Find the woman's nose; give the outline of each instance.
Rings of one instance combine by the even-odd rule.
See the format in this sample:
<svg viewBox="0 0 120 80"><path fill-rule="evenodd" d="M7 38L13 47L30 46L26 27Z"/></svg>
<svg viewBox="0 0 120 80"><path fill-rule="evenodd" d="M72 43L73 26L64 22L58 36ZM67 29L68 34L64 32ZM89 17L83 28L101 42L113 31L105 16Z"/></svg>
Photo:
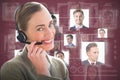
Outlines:
<svg viewBox="0 0 120 80"><path fill-rule="evenodd" d="M45 32L45 37L48 38L52 38L54 35L54 30L53 30L49 28L47 28Z"/></svg>

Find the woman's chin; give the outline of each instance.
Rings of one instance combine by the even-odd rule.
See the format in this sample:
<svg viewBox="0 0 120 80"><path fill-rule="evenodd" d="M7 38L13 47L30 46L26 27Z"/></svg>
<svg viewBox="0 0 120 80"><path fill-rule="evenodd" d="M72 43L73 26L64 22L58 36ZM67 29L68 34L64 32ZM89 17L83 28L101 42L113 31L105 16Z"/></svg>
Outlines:
<svg viewBox="0 0 120 80"><path fill-rule="evenodd" d="M54 47L55 46L51 46L47 47L42 48L47 51L49 51L53 49Z"/></svg>

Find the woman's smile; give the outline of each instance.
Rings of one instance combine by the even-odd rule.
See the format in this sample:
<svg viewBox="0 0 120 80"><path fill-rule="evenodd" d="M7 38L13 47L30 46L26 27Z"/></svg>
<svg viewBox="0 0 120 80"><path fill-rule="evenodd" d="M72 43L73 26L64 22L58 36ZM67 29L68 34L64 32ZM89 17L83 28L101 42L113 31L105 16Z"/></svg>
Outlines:
<svg viewBox="0 0 120 80"><path fill-rule="evenodd" d="M48 39L50 40L45 40L44 39L43 44L51 44L53 41L53 39Z"/></svg>

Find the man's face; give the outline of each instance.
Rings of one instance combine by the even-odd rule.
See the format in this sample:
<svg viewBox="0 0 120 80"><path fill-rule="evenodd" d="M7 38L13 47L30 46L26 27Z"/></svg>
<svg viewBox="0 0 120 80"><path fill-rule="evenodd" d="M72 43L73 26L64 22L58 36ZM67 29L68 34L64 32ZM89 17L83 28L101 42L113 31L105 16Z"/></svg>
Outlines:
<svg viewBox="0 0 120 80"><path fill-rule="evenodd" d="M62 53L58 53L56 56L61 59L64 60L64 55Z"/></svg>
<svg viewBox="0 0 120 80"><path fill-rule="evenodd" d="M73 40L72 38L68 36L67 38L66 36L68 44L71 44Z"/></svg>
<svg viewBox="0 0 120 80"><path fill-rule="evenodd" d="M104 38L105 34L105 32L104 31L100 31L99 33L101 38Z"/></svg>
<svg viewBox="0 0 120 80"><path fill-rule="evenodd" d="M76 12L76 14L75 12L73 16L74 16L75 23L78 25L82 25L84 17L84 15L80 12Z"/></svg>
<svg viewBox="0 0 120 80"><path fill-rule="evenodd" d="M91 61L93 62L97 61L99 53L99 49L96 47L91 47L91 48L87 53L88 56Z"/></svg>

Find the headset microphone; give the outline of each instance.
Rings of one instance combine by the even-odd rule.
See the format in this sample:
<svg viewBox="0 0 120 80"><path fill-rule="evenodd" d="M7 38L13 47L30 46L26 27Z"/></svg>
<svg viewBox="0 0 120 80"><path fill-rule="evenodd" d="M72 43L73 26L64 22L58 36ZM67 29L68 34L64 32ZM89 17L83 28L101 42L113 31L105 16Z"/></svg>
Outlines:
<svg viewBox="0 0 120 80"><path fill-rule="evenodd" d="M42 42L36 42L35 45L39 45L43 43ZM23 42L21 43L31 44L31 42Z"/></svg>
<svg viewBox="0 0 120 80"><path fill-rule="evenodd" d="M27 42L27 38L26 34L22 31L19 30L17 26L18 33L17 38L21 43L31 44L31 42ZM36 42L35 45L39 45L43 43L42 42Z"/></svg>

